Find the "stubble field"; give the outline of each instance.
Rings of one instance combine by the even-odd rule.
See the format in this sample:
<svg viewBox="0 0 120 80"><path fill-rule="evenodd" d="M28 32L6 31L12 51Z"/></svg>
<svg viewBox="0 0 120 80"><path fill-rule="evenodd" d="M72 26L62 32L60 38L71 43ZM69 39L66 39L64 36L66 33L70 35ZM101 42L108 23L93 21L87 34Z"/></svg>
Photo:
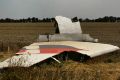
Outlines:
<svg viewBox="0 0 120 80"><path fill-rule="evenodd" d="M63 63L62 65L57 63L46 65L46 64L34 66L29 68L6 68L2 70L0 70L0 80L44 80L120 80L120 51L116 51L118 52L115 52L100 56L93 59L91 59L86 62L81 63L81 62L68 61ZM1 60L7 58L8 56L15 55L13 54L19 50L19 49L36 41L39 34L51 34L55 33L55 28L53 23L0 23L0 53L1 51L0 58ZM104 43L112 44L120 47L120 23L81 23L81 28L82 26L83 33L89 33L92 37L100 39L99 40L99 42Z"/></svg>

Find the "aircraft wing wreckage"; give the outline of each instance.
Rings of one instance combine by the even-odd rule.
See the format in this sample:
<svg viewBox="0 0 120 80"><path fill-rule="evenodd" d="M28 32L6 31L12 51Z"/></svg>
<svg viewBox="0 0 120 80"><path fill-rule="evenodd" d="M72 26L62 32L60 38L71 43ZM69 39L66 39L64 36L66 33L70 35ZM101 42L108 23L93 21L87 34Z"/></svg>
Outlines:
<svg viewBox="0 0 120 80"><path fill-rule="evenodd" d="M94 42L98 42L98 39L91 38L89 34L83 34L81 29L80 24L79 22L72 22L72 20L61 16L58 16L56 17L55 18L57 22L57 25L56 30L57 34L49 35L39 35L39 42L34 43L28 46L23 47L18 53L16 53L17 55L7 59L4 61L0 63L0 68L9 67L18 66L23 67L27 67L31 66L35 64L43 61L50 58L54 60L59 63L61 63L59 59L58 61L58 56L63 54L65 56L63 57L68 56L72 54L72 59L74 56L77 61L84 60L98 56L108 53L118 50L119 50L119 47L112 45L108 44L96 43Z"/></svg>

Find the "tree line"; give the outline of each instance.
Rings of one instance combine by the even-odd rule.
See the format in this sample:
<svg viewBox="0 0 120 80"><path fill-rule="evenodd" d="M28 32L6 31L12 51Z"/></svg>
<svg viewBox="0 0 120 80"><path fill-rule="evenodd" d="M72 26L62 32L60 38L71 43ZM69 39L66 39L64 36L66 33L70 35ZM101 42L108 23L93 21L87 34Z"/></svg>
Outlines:
<svg viewBox="0 0 120 80"><path fill-rule="evenodd" d="M10 23L23 23L34 22L32 23L37 22L54 22L55 20L55 18L46 18L40 19L35 17L29 18L31 17L24 19L12 19L10 18L0 19L0 23L7 23L5 22ZM74 22L78 21L83 22L120 22L120 17L106 16L105 17L94 19L90 19L88 18L84 19L76 17L72 18L71 20Z"/></svg>
<svg viewBox="0 0 120 80"><path fill-rule="evenodd" d="M0 19L0 23L4 23L8 22L9 23L14 23L12 22L17 23L23 23L34 22L32 23L37 22L52 22L56 20L53 18L46 18L40 19L35 17L29 18L31 17L24 19L12 19L10 18Z"/></svg>
<svg viewBox="0 0 120 80"><path fill-rule="evenodd" d="M88 19L90 18L82 19L83 18L78 19L77 17L72 18L72 21L76 22L74 21L87 22L120 22L120 17L107 16L104 17L95 19Z"/></svg>

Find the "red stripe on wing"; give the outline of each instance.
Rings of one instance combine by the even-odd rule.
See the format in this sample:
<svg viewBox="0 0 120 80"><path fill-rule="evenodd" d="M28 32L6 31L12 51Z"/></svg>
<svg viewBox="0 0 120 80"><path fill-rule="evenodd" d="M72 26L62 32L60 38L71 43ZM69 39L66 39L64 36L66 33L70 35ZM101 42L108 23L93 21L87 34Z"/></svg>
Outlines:
<svg viewBox="0 0 120 80"><path fill-rule="evenodd" d="M51 53L49 54L56 53L60 53L66 51L76 51L80 49L68 48L42 48L41 50L40 48L40 53Z"/></svg>
<svg viewBox="0 0 120 80"><path fill-rule="evenodd" d="M15 54L22 54L28 50L23 50L21 49L20 51Z"/></svg>

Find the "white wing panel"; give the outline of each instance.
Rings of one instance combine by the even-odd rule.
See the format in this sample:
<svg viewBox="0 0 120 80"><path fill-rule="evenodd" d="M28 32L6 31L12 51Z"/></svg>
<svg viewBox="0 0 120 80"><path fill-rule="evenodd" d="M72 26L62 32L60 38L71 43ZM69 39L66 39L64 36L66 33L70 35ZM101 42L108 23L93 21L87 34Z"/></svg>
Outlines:
<svg viewBox="0 0 120 80"><path fill-rule="evenodd" d="M80 49L80 50L76 51L81 53L84 54L85 54L91 57L95 57L103 54L109 53L114 51L119 50L119 47L113 45L107 44L98 43L86 42L72 41L59 41L57 42L44 42L32 44L33 45L37 45L35 46L40 45L46 45L44 44L52 45L50 44L55 45L65 45L74 47Z"/></svg>
<svg viewBox="0 0 120 80"><path fill-rule="evenodd" d="M81 27L79 22L72 22L71 19L64 17L60 16L56 16L55 18L58 24L58 26L60 33L82 33Z"/></svg>
<svg viewBox="0 0 120 80"><path fill-rule="evenodd" d="M21 66L22 67L28 67L40 62L55 55L57 54L22 54L24 55L20 55L14 56L10 58L9 58L6 60L0 63L0 68L9 67Z"/></svg>

